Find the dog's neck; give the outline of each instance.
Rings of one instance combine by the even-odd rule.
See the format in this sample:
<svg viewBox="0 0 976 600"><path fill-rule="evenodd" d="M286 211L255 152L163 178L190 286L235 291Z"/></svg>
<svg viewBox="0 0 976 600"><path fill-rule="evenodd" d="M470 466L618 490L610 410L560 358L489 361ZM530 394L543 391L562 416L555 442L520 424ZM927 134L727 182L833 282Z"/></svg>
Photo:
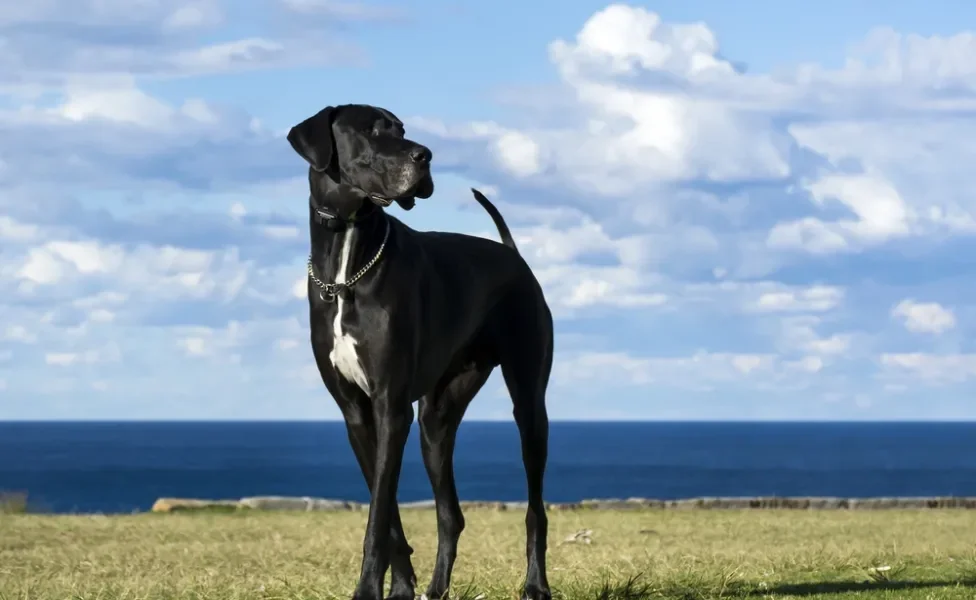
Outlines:
<svg viewBox="0 0 976 600"><path fill-rule="evenodd" d="M388 217L382 208L367 199L353 213L342 215L339 209L332 207L327 194L319 198L312 195L309 200L309 215L312 264L319 278L326 283L339 283L347 281L375 257L384 241L389 226ZM339 184L332 193L350 193L345 184Z"/></svg>

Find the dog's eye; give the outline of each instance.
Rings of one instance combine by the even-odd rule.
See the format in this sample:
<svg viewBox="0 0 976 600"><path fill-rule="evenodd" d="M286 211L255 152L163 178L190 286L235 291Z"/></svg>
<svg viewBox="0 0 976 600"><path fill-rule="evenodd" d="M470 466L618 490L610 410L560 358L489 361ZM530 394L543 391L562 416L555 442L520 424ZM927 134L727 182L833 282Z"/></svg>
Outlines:
<svg viewBox="0 0 976 600"><path fill-rule="evenodd" d="M376 127L374 127L371 131L371 137L378 137L380 134L379 129Z"/></svg>

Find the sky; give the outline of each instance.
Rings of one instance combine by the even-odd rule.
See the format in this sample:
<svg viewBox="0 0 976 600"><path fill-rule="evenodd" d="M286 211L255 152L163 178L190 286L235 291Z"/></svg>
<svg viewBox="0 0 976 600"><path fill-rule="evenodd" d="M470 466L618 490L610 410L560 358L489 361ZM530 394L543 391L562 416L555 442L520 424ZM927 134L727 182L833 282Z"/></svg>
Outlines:
<svg viewBox="0 0 976 600"><path fill-rule="evenodd" d="M542 285L556 318L556 356L547 401L553 420L976 420L976 282L970 277L976 245L976 129L976 32L976 4L956 0L789 3L769 0L723 0L614 4L578 0L365 2L337 0L38 0L0 5L0 419L340 419L319 377L310 350L304 264L308 251L306 165L283 138L290 127L330 104L369 103L389 109L405 122L408 136L432 148L436 193L409 212L390 210L413 228L451 230L497 239L493 225L467 190L476 185L497 203ZM511 402L496 371L469 410L469 419L510 420Z"/></svg>

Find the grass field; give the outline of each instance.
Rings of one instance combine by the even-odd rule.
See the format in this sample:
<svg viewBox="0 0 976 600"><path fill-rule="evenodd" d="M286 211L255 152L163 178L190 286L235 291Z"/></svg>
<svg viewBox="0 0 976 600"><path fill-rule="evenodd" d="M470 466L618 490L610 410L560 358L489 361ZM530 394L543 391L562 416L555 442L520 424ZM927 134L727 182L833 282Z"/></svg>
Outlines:
<svg viewBox="0 0 976 600"><path fill-rule="evenodd" d="M976 599L976 511L956 510L886 511L683 511L637 510L628 512L590 511L550 512L549 574L555 597L568 598L793 598L842 600L847 598ZM75 599L290 599L349 598L358 574L364 513L249 513L237 514L87 516L0 515L0 599L70 600ZM469 510L454 577L457 598L516 598L524 570L523 514L507 511ZM433 511L404 511L404 521L419 578L418 593L424 590L431 571L436 539ZM590 543L564 541L581 530L591 530ZM628 589L627 581L639 576Z"/></svg>

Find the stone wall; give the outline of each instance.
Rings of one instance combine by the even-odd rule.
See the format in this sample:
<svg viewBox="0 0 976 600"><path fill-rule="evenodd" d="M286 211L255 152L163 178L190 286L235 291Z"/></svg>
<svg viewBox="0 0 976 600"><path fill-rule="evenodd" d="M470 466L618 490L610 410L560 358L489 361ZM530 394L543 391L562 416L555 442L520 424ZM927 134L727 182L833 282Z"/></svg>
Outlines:
<svg viewBox="0 0 976 600"><path fill-rule="evenodd" d="M703 497L677 500L662 500L641 498L585 500L577 503L553 503L546 505L551 511L661 509L674 510L735 509L856 510L909 509L976 509L976 497L864 498L802 497ZM230 500L213 500L161 498L153 505L151 511L165 513L199 510L220 510L319 511L366 511L368 504L340 500L306 497L261 496ZM525 503L481 501L461 502L462 508L525 511ZM434 509L433 500L400 504L401 510Z"/></svg>

